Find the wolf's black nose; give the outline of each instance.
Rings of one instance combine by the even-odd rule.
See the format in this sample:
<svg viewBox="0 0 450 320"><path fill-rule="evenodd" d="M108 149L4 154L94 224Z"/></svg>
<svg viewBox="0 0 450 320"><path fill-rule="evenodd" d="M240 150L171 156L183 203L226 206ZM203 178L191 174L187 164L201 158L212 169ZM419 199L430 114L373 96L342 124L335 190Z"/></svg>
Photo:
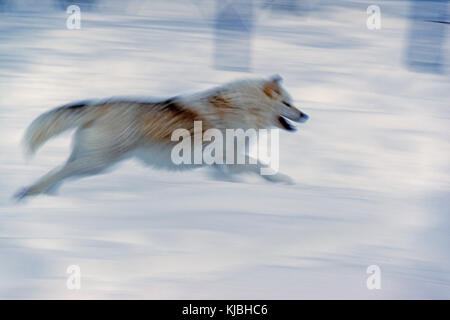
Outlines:
<svg viewBox="0 0 450 320"><path fill-rule="evenodd" d="M304 122L308 120L309 118L310 117L306 114L302 112L300 118L300 122Z"/></svg>

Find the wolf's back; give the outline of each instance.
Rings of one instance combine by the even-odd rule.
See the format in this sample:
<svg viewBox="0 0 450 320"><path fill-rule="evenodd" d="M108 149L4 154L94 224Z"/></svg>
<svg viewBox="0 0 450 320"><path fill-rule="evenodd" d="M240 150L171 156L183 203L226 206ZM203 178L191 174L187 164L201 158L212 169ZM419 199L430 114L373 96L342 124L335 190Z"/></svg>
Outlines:
<svg viewBox="0 0 450 320"><path fill-rule="evenodd" d="M69 129L77 127L91 120L93 115L91 105L84 103L75 104L59 107L51 110L41 115L32 122L28 128L25 135L24 142L28 152L32 154L43 144L52 137Z"/></svg>

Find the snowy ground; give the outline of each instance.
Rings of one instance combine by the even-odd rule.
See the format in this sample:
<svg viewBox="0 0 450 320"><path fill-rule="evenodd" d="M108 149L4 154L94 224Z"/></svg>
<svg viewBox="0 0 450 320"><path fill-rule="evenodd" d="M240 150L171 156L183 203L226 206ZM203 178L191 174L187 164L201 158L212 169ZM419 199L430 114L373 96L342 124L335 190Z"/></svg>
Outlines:
<svg viewBox="0 0 450 320"><path fill-rule="evenodd" d="M252 74L214 70L213 60L212 2L191 0L168 5L163 0L147 4L137 1L127 6L100 2L97 10L82 13L82 29L67 31L65 10L23 5L0 16L0 298L248 298L253 299L288 298L450 298L449 136L449 71L439 75L407 71L403 60L407 33L408 1L381 2L382 30L372 31L366 28L366 1L343 1L340 6L323 3L320 9L301 16L257 10L252 38ZM26 126L44 110L75 100L125 95L164 97L203 89L241 77L270 75L276 73L283 75L285 87L311 119L295 133L280 133L280 170L296 179L295 186L275 185L251 177L238 184L213 180L206 169L180 174L152 170L130 160L109 174L73 181L63 185L57 197L43 196L18 204L11 200L11 195L66 159L70 144L70 133L47 143L32 161L25 161L20 144ZM366 267L375 264L382 269L382 290L366 289ZM66 267L79 264L82 275L82 290L66 289ZM448 36L444 50L449 56Z"/></svg>

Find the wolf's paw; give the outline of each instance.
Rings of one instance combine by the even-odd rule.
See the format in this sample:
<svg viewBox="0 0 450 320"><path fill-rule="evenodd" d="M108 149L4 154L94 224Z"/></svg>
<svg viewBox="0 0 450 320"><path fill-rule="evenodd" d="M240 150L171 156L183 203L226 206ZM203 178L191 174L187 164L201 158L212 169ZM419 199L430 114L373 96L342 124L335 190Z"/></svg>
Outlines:
<svg viewBox="0 0 450 320"><path fill-rule="evenodd" d="M29 187L24 187L14 194L13 197L17 202L21 201L28 196L30 196L31 195Z"/></svg>
<svg viewBox="0 0 450 320"><path fill-rule="evenodd" d="M280 183L288 185L294 185L295 183L293 179L287 175L279 173L277 173L273 175L264 175L263 177L267 180L274 183Z"/></svg>

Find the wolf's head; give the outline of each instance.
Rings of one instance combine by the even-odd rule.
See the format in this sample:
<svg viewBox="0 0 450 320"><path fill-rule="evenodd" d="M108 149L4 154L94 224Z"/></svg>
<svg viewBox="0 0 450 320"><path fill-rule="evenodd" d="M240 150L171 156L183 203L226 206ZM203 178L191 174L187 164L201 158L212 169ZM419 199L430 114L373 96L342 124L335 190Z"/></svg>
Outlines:
<svg viewBox="0 0 450 320"><path fill-rule="evenodd" d="M247 128L266 128L275 126L293 132L296 128L293 122L303 122L307 120L308 116L295 107L289 94L281 86L281 77L277 75L268 79L250 80L243 80L230 83L213 91L209 102L214 105L221 115L221 119L226 123L228 128L236 127Z"/></svg>
<svg viewBox="0 0 450 320"><path fill-rule="evenodd" d="M267 105L272 111L271 119L273 125L289 131L295 131L296 129L295 125L293 125L291 121L298 122L304 122L308 120L308 115L304 113L294 106L291 97L285 89L281 85L282 78L276 74L268 80L263 82L262 87L262 91L265 96Z"/></svg>

